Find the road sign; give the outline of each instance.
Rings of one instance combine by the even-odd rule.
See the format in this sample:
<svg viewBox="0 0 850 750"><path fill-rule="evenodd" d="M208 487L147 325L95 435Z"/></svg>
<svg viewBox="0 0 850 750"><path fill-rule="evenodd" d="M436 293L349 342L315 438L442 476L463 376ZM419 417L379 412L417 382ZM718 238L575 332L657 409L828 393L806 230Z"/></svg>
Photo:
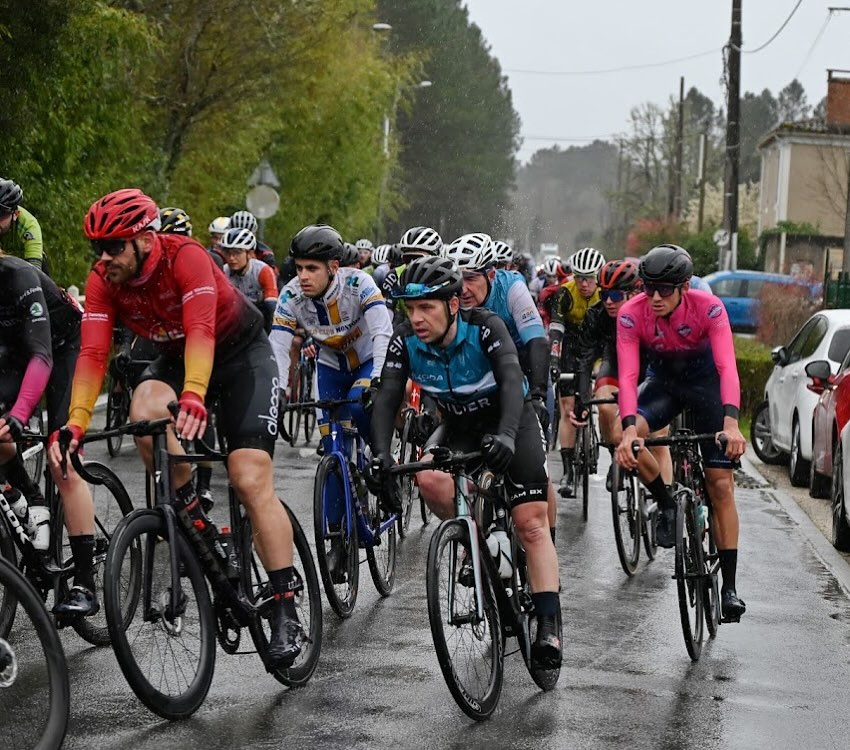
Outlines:
<svg viewBox="0 0 850 750"><path fill-rule="evenodd" d="M725 229L718 229L713 236L713 240L717 246L728 246L730 237L729 231Z"/></svg>
<svg viewBox="0 0 850 750"><path fill-rule="evenodd" d="M268 185L257 185L250 190L246 197L246 203L249 210L254 214L257 219L262 220L270 218L278 211L280 203L280 199L276 190L272 187Z"/></svg>

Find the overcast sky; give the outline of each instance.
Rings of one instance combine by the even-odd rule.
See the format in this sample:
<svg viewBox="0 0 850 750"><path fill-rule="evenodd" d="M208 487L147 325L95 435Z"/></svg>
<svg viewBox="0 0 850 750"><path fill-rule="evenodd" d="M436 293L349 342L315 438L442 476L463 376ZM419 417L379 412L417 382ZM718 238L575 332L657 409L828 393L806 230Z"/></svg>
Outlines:
<svg viewBox="0 0 850 750"><path fill-rule="evenodd" d="M679 76L684 76L686 90L694 85L718 104L723 104L721 48L729 39L732 0L465 0L472 20L480 27L509 79L515 107L521 118L524 141L518 157L526 162L534 151L557 143L563 148L627 130L629 108L646 100L665 104L671 95L678 95ZM802 83L813 106L826 94L826 69L850 69L850 12L835 13L830 18L826 7L840 5L833 0L804 0L780 35L762 51L742 55L742 92L769 89L775 94L796 76ZM743 50L754 49L766 42L784 22L799 0L742 0ZM667 65L606 74L546 75L519 72L591 71L667 61L716 50L704 56Z"/></svg>

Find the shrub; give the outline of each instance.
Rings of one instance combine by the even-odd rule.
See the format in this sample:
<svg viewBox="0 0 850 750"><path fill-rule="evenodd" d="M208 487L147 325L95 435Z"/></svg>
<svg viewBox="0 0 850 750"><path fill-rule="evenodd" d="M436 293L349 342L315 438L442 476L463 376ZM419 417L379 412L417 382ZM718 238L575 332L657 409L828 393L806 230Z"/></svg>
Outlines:
<svg viewBox="0 0 850 750"><path fill-rule="evenodd" d="M741 414L750 416L756 407L763 399L765 384L773 369L774 364L770 356L770 348L753 339L736 336L735 341L736 358L741 390Z"/></svg>
<svg viewBox="0 0 850 750"><path fill-rule="evenodd" d="M798 331L815 310L816 306L811 298L808 287L800 285L765 284L760 293L760 303L757 336L758 341L768 346L784 345Z"/></svg>

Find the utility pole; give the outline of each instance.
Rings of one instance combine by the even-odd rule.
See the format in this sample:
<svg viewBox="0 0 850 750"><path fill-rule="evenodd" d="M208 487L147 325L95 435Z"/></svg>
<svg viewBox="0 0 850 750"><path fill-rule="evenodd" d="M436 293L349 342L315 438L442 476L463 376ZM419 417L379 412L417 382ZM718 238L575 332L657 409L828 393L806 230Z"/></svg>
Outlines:
<svg viewBox="0 0 850 750"><path fill-rule="evenodd" d="M732 13L730 38L727 48L727 111L726 154L724 188L723 228L727 230L730 244L721 255L720 271L725 267L729 252L736 245L738 228L738 196L740 145L740 72L742 37L741 23L742 9L742 0L732 0Z"/></svg>
<svg viewBox="0 0 850 750"><path fill-rule="evenodd" d="M676 149L674 183L673 210L674 217L677 222L680 220L682 211L682 183L683 161L684 119L684 78L682 75L680 82L677 129L676 134Z"/></svg>
<svg viewBox="0 0 850 750"><path fill-rule="evenodd" d="M706 180L707 139L707 133L701 133L699 144L699 162L698 171L699 193L698 228L698 232L702 232L704 221L705 192Z"/></svg>

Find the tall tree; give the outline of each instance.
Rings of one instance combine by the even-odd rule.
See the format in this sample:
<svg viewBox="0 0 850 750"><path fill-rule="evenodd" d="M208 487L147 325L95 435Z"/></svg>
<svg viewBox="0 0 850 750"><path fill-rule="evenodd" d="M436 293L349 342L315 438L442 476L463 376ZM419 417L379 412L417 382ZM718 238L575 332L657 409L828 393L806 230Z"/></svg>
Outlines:
<svg viewBox="0 0 850 750"><path fill-rule="evenodd" d="M756 182L760 179L761 161L757 146L761 140L770 130L776 126L778 119L778 104L772 93L768 89L764 89L761 93L757 95L747 91L741 99L740 114L741 119L740 138L741 145L740 152L740 169L739 174L741 184L750 181Z"/></svg>
<svg viewBox="0 0 850 750"><path fill-rule="evenodd" d="M807 101L807 97L804 89L801 83L795 78L779 92L777 100L777 113L779 122L792 122L804 119L809 116L811 108Z"/></svg>

